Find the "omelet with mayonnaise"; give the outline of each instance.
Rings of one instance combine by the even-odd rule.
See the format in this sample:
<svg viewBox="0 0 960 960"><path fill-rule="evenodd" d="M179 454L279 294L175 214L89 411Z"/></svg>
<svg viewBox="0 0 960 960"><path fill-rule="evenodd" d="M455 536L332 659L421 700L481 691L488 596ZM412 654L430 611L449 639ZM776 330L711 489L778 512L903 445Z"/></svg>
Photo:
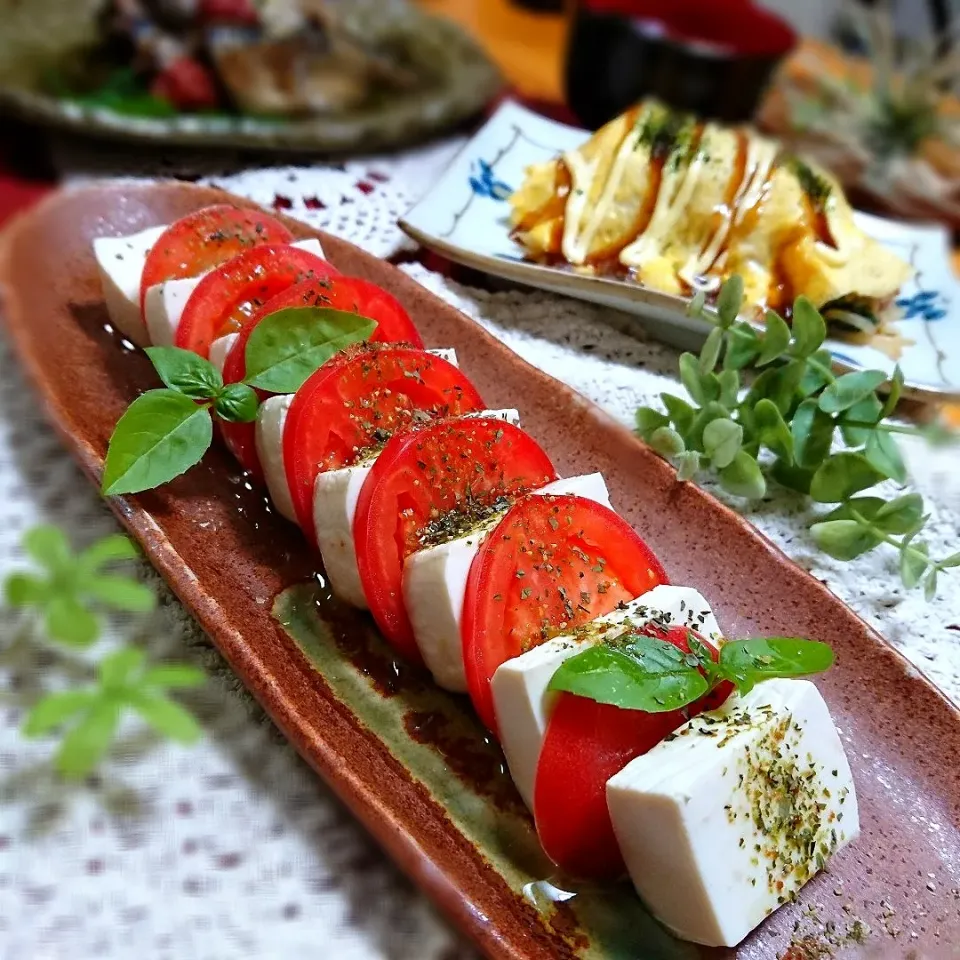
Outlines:
<svg viewBox="0 0 960 960"><path fill-rule="evenodd" d="M522 186L511 196L513 235L534 261L567 264L586 274L623 277L670 294L687 295L701 289L714 292L725 278L736 273L743 277L747 302L762 309L788 310L796 296L804 294L836 320L866 333L877 327L876 319L911 274L913 268L864 233L854 222L853 212L838 183L825 171L782 150L777 142L746 128L732 128L698 120L648 101L610 121L579 148L527 169Z"/></svg>

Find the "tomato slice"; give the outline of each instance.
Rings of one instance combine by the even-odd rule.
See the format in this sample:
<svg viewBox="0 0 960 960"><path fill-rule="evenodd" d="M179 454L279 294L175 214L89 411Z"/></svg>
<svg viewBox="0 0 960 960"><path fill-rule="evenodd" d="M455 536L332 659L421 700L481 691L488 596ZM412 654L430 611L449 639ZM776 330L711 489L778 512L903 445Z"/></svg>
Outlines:
<svg viewBox="0 0 960 960"><path fill-rule="evenodd" d="M402 596L402 574L405 558L421 546L420 538L431 522L455 511L463 511L479 520L506 506L506 500L555 480L557 475L549 458L536 441L518 427L496 418L468 418L444 422L396 436L386 444L361 489L354 525L358 568L370 610L386 639L409 660L421 660Z"/></svg>
<svg viewBox="0 0 960 960"><path fill-rule="evenodd" d="M312 253L286 244L260 246L240 254L204 276L186 303L175 337L175 345L208 357L210 343L217 337L240 330L244 322L267 301L291 286L304 280L338 275L338 271L326 261Z"/></svg>
<svg viewBox="0 0 960 960"><path fill-rule="evenodd" d="M289 229L273 217L257 209L243 209L227 204L219 204L200 209L174 222L161 235L148 253L141 278L140 303L142 314L147 288L168 280L197 276L223 263L250 248L264 244L288 243L294 239Z"/></svg>
<svg viewBox="0 0 960 960"><path fill-rule="evenodd" d="M374 284L363 279L332 276L325 278L305 280L281 292L269 300L244 323L224 365L223 375L225 383L241 382L246 375L245 360L246 345L254 328L262 318L280 310L297 307L328 307L355 313L377 321L377 326L369 342L405 343L418 348L423 347L420 335L406 311L394 297ZM228 447L244 468L257 477L261 472L256 449L255 424L220 421L220 429ZM269 395L265 391L259 391L261 399Z"/></svg>
<svg viewBox="0 0 960 960"><path fill-rule="evenodd" d="M298 521L311 542L315 542L313 499L315 479L320 472L350 465L371 448L383 444L396 430L408 428L419 420L483 410L483 400L466 376L448 361L415 348L373 344L346 350L322 366L301 387L290 406L284 430L284 464Z"/></svg>
<svg viewBox="0 0 960 960"><path fill-rule="evenodd" d="M681 710L656 713L621 708L567 693L560 694L550 716L535 776L534 812L538 834L545 853L562 869L574 876L596 879L613 879L626 872L606 803L606 782L635 758L647 752L694 715L721 705L734 688L725 682L702 699ZM649 623L637 632L663 639L689 654L688 629L677 626L668 630ZM716 659L716 650L701 636L701 640Z"/></svg>
<svg viewBox="0 0 960 960"><path fill-rule="evenodd" d="M660 563L638 534L610 508L581 497L565 495L553 497L529 497L517 503L483 544L473 562L468 579L461 630L468 692L480 717L492 732L497 729L490 683L497 667L556 634L568 631L614 609L622 601L629 601L668 580Z"/></svg>

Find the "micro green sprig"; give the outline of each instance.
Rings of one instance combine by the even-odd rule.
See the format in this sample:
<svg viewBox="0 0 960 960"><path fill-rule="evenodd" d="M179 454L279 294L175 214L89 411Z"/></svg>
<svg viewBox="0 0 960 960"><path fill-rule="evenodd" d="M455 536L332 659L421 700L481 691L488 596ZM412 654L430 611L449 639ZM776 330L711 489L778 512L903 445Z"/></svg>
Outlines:
<svg viewBox="0 0 960 960"><path fill-rule="evenodd" d="M960 565L960 553L935 561L919 536L927 520L919 493L906 493L891 500L859 495L887 479L904 485L908 473L895 435L920 435L935 443L950 437L941 427L916 427L888 421L902 394L904 378L899 366L894 370L886 398L876 392L888 379L882 371L864 370L838 375L833 372L830 352L822 347L828 331L821 315L806 297L796 299L790 326L775 311L766 312L763 332L738 317L743 301L743 280L735 275L722 285L714 314L707 312L702 293L691 302L690 313L714 324L698 357L686 352L680 356L679 373L690 400L667 393L660 394L665 411L643 406L636 413L637 432L653 449L676 465L680 480L693 479L701 468L713 468L724 491L752 500L765 495L769 478L819 503L839 505L811 525L811 534L820 549L835 559L850 560L884 543L899 551L902 582L910 589L922 583L928 600L936 594L939 573ZM750 371L755 374L744 391L740 374ZM833 450L839 437L845 449Z"/></svg>

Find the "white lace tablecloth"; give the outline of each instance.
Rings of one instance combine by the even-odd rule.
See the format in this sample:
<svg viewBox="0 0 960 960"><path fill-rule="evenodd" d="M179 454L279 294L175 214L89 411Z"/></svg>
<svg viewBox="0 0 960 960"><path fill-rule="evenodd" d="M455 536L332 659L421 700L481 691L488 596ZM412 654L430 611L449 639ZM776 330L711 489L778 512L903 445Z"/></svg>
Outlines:
<svg viewBox="0 0 960 960"><path fill-rule="evenodd" d="M38 646L8 619L0 650L0 957L10 960L99 957L186 960L311 957L339 960L450 960L474 956L281 738L162 584L161 604L139 633L152 655L190 660L207 668L211 681L185 699L202 719L207 736L196 748L159 744L133 726L98 774L79 786L64 786L48 772L49 742L25 742L17 731L25 708L77 666ZM524 357L565 381L629 424L636 406L677 385L675 351L622 333L612 311L533 292L492 293L460 287L416 264L404 268L431 289L477 319ZM810 518L791 496L774 494L748 514L756 525L881 632L957 700L960 695L960 571L932 604L901 588L893 552L877 552L847 564L819 557L804 529ZM416 153L325 168L270 170L210 179L356 242L381 257L405 243L393 221L428 185L459 145L451 141ZM23 563L17 546L23 529L42 521L64 525L80 546L117 526L46 425L6 343L0 338L0 577ZM960 505L957 453L908 443L913 480L928 502L931 555L940 556L959 548ZM147 567L142 577L158 580Z"/></svg>

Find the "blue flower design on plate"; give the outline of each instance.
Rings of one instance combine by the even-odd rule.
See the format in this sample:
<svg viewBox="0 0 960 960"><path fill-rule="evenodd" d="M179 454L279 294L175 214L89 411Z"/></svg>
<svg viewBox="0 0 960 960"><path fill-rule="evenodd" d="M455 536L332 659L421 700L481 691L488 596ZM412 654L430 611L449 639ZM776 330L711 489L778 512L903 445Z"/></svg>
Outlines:
<svg viewBox="0 0 960 960"><path fill-rule="evenodd" d="M946 307L947 301L945 297L937 291L925 290L908 297L901 297L896 300L896 305L904 310L904 319L908 320L918 318L928 321L934 321L944 319L948 314Z"/></svg>
<svg viewBox="0 0 960 960"><path fill-rule="evenodd" d="M504 182L496 179L492 165L483 159L477 159L471 163L471 174L469 178L469 182L474 194L498 201L503 201L513 192L512 188Z"/></svg>

